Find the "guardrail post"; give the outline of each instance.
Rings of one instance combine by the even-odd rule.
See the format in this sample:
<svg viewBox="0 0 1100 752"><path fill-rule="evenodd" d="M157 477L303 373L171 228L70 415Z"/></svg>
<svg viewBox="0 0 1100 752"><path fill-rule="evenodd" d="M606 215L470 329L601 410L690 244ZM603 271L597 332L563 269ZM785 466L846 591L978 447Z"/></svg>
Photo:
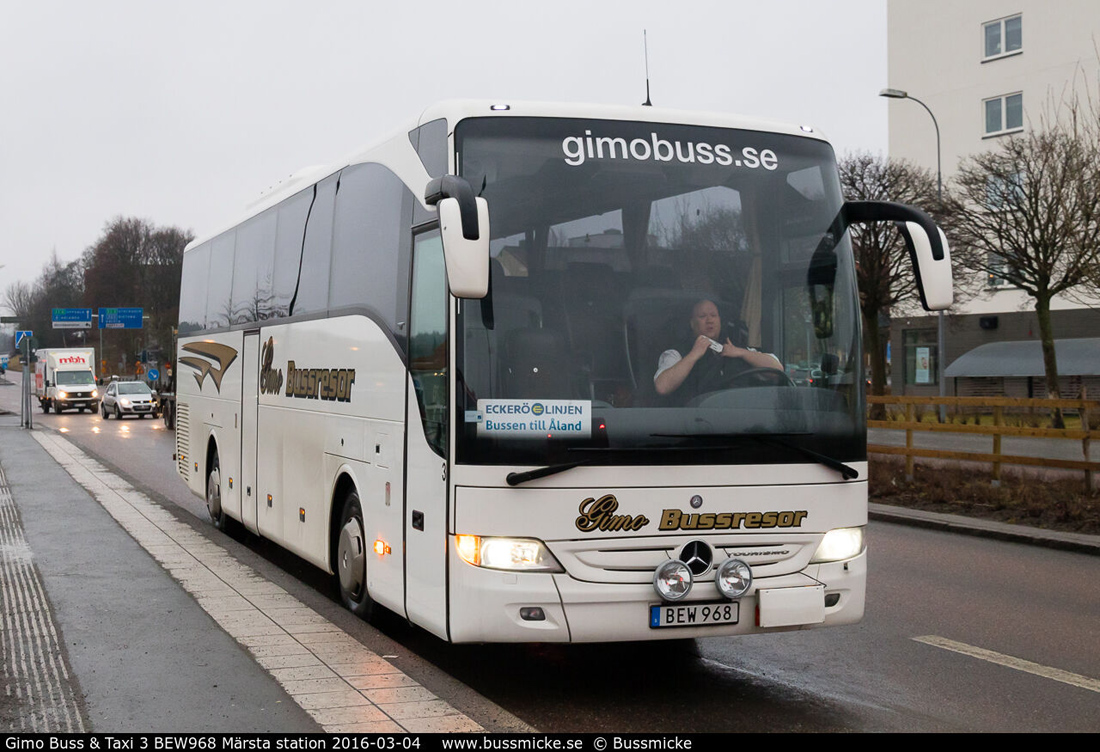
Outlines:
<svg viewBox="0 0 1100 752"><path fill-rule="evenodd" d="M993 454L998 460L993 463L993 475L991 485L995 488L1000 486L1001 482L1001 464L999 460L1002 453L1002 436L999 432L993 434ZM1003 425L1003 407L995 405L993 415L995 429Z"/></svg>
<svg viewBox="0 0 1100 752"><path fill-rule="evenodd" d="M906 428L906 481L911 483L914 479L914 458L912 454L913 444L913 430L910 428ZM910 402L906 404L906 423L912 423L914 420L914 404Z"/></svg>
<svg viewBox="0 0 1100 752"><path fill-rule="evenodd" d="M1079 414L1081 419L1082 429L1085 433L1082 443L1084 458L1085 463L1090 461L1090 448L1091 444L1090 435L1090 412L1088 402L1084 401ZM1095 488L1094 471L1090 469L1085 469L1085 485L1087 493L1091 494L1095 493ZM1083 400L1087 400L1087 391L1086 386L1082 385L1080 397Z"/></svg>

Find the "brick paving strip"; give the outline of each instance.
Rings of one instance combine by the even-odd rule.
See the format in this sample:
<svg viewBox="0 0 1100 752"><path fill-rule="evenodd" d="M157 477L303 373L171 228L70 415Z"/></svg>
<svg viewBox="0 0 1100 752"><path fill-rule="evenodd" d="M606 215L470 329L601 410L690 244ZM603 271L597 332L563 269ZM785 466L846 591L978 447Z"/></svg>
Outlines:
<svg viewBox="0 0 1100 752"><path fill-rule="evenodd" d="M37 431L32 436L181 585L224 630L240 644L281 684L285 691L329 733L483 732L483 727L442 700L278 586L271 583L174 516L64 438Z"/></svg>
<svg viewBox="0 0 1100 752"><path fill-rule="evenodd" d="M39 574L33 563L31 551L25 539L21 521L2 468L0 468L0 698L13 713L0 713L0 730L15 732L48 733L66 733L83 732L85 728L69 676L54 621Z"/></svg>

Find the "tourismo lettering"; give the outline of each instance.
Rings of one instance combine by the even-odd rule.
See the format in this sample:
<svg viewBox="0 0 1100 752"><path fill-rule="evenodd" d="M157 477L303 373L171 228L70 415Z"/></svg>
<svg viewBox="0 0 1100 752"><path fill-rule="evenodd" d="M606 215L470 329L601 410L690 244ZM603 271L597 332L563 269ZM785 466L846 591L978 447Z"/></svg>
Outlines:
<svg viewBox="0 0 1100 752"><path fill-rule="evenodd" d="M563 139L562 146L565 162L571 166L580 166L588 159L626 160L668 162L677 161L681 163L741 167L752 169L762 168L772 171L778 168L779 158L773 150L745 146L738 157L730 146L723 144L661 139L656 132L651 132L649 139L637 138L630 140L620 137L593 136L591 130L585 130L585 136L570 136Z"/></svg>
<svg viewBox="0 0 1100 752"><path fill-rule="evenodd" d="M345 402L351 402L352 388L355 381L355 369L297 369L294 361L289 360L285 395L289 397Z"/></svg>

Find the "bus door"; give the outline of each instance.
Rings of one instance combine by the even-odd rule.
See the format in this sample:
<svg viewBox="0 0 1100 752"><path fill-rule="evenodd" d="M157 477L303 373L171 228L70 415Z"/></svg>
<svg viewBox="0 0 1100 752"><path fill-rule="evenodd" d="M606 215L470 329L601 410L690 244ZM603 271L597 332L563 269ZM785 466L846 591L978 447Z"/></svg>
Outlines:
<svg viewBox="0 0 1100 752"><path fill-rule="evenodd" d="M240 437L241 435L241 468L239 482L241 505L241 519L246 528L258 534L257 519L257 437L258 403L260 361L258 332L249 332L244 335L242 359L242 388Z"/></svg>
<svg viewBox="0 0 1100 752"><path fill-rule="evenodd" d="M447 567L447 479L449 387L448 349L449 345L448 293L443 252L439 231L433 230L416 236L413 247L408 349L406 468L404 524L405 546L405 598L408 618L444 639L447 635L446 597Z"/></svg>

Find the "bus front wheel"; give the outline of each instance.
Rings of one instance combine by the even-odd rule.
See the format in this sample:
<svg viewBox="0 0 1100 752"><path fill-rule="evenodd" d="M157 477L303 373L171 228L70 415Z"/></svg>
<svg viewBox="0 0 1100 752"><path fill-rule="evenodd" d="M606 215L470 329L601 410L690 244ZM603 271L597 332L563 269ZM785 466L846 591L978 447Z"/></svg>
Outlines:
<svg viewBox="0 0 1100 752"><path fill-rule="evenodd" d="M341 598L345 606L351 611L362 618L369 619L373 609L373 602L368 593L366 575L367 546L360 500L356 491L351 489L347 495L343 508L337 545L336 570Z"/></svg>

